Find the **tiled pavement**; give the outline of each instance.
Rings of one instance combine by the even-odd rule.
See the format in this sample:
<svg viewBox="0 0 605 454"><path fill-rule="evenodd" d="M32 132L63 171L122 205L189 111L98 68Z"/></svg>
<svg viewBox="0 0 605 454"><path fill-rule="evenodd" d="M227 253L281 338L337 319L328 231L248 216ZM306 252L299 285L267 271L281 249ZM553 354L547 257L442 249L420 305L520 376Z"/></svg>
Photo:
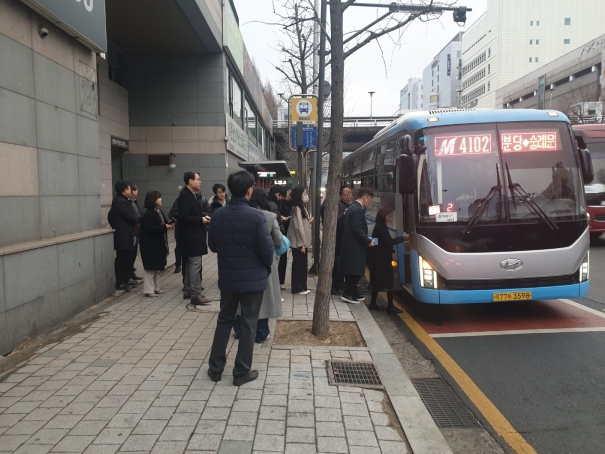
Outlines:
<svg viewBox="0 0 605 454"><path fill-rule="evenodd" d="M260 379L238 388L233 386L230 377L235 351L231 341L228 365L222 381L215 384L206 376L207 362L218 311L218 301L203 310L188 310L181 296L180 276L168 270L161 280L165 294L155 299L144 298L141 291L123 295L89 326L58 343L41 347L31 358L0 378L0 452L33 453L113 453L120 452L173 453L192 452L247 453L275 452L298 453L407 453L409 448L384 392L344 386L329 386L324 361L331 358L372 360L368 349L273 347L270 341L256 346L253 366L260 370ZM314 291L307 297L293 296L284 290L284 317L305 318L312 314ZM207 297L218 300L216 257L204 256L203 283ZM331 319L355 320L347 304L338 301L331 304Z"/></svg>

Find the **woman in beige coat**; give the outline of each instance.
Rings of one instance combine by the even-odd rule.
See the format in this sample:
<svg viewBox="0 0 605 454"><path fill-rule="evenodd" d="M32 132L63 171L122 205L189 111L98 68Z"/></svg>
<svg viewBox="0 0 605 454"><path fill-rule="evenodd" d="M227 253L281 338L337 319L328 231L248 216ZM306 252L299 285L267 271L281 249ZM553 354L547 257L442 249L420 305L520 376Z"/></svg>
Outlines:
<svg viewBox="0 0 605 454"><path fill-rule="evenodd" d="M293 259L291 278L291 289L293 294L307 295L311 292L307 289L307 255L308 249L311 244L311 223L314 219L308 215L305 205L309 199L306 189L301 186L296 186L292 191L291 197L292 201L292 211L290 224L287 236L291 243Z"/></svg>

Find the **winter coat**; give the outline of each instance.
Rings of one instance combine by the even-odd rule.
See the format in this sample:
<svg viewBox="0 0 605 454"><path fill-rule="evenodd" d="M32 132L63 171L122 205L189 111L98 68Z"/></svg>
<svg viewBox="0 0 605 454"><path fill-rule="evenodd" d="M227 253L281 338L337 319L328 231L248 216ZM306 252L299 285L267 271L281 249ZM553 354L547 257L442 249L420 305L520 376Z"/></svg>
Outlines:
<svg viewBox="0 0 605 454"><path fill-rule="evenodd" d="M311 244L311 226L308 218L303 218L300 208L295 205L292 210L292 216L287 236L291 243L291 248L295 248L298 249L302 247L308 248Z"/></svg>
<svg viewBox="0 0 605 454"><path fill-rule="evenodd" d="M141 220L140 250L144 269L151 271L162 271L166 268L168 251L167 242L167 229L166 225L167 219L163 212L160 211L163 220L163 224L160 219L160 215L153 209L147 209Z"/></svg>
<svg viewBox="0 0 605 454"><path fill-rule="evenodd" d="M134 213L129 200L126 196L119 194L113 199L111 208L108 214L108 223L114 230L114 250L130 250L134 249L134 238L133 233L134 227L137 222L138 218Z"/></svg>
<svg viewBox="0 0 605 454"><path fill-rule="evenodd" d="M341 199L338 205L337 223L336 238L336 257L339 257L344 227L344 219L346 212L350 205L345 202ZM322 204L320 212L322 223L323 223L325 204Z"/></svg>
<svg viewBox="0 0 605 454"><path fill-rule="evenodd" d="M263 299L258 319L275 318L282 317L282 311L281 292L278 271L277 258L275 257L271 266L271 273L267 282L267 287L263 295ZM276 217L271 211L260 210L266 219L273 243L276 248L282 245L283 240L283 236L279 229ZM241 312L238 307L238 314Z"/></svg>
<svg viewBox="0 0 605 454"><path fill-rule="evenodd" d="M129 202L132 208L133 212L137 218L139 223L140 223L141 217L140 211L137 200L136 198L128 198ZM136 243L140 243L139 239L135 235L134 240Z"/></svg>
<svg viewBox="0 0 605 454"><path fill-rule="evenodd" d="M267 287L267 281L273 264L275 260L275 250L265 216L258 210L251 206L250 202L242 197L232 197L230 203L214 213L209 228L208 243L211 250L217 253L218 258L219 288L222 292L235 293L241 293L264 292Z"/></svg>
<svg viewBox="0 0 605 454"><path fill-rule="evenodd" d="M342 273L346 274L361 276L365 274L366 254L367 248L371 241L368 235L368 230L364 210L359 202L354 201L349 207L344 218L344 226L340 254L340 262Z"/></svg>
<svg viewBox="0 0 605 454"><path fill-rule="evenodd" d="M394 271L392 265L393 246L404 242L404 237L391 238L387 225L383 223L377 223L373 230L372 237L378 239L378 245L367 249L367 261L370 272L370 284L373 290L377 291L393 289L394 277Z"/></svg>
<svg viewBox="0 0 605 454"><path fill-rule="evenodd" d="M179 249L183 257L196 257L208 254L206 239L206 230L203 223L204 212L203 212L197 197L189 188L184 187L179 195L177 205L178 211L175 216L178 220L177 241Z"/></svg>
<svg viewBox="0 0 605 454"><path fill-rule="evenodd" d="M290 202L286 200L282 200L279 204L279 208L281 216L286 217L292 216L291 215L292 209L292 206ZM284 228L284 232L287 234L289 228L290 222L289 218L288 220L284 221L282 224Z"/></svg>

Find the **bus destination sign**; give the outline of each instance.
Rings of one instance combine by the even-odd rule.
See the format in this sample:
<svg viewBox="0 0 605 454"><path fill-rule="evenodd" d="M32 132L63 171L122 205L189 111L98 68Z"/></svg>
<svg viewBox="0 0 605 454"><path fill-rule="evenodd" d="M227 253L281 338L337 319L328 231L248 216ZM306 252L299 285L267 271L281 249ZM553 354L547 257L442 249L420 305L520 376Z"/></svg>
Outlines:
<svg viewBox="0 0 605 454"><path fill-rule="evenodd" d="M492 140L492 134L468 134L470 135L447 136L435 136L435 156L457 156L485 154L491 154Z"/></svg>
<svg viewBox="0 0 605 454"><path fill-rule="evenodd" d="M503 153L520 152L545 151L554 151L558 150L558 146L559 140L557 131L551 131L543 132L513 132L501 134L502 149Z"/></svg>

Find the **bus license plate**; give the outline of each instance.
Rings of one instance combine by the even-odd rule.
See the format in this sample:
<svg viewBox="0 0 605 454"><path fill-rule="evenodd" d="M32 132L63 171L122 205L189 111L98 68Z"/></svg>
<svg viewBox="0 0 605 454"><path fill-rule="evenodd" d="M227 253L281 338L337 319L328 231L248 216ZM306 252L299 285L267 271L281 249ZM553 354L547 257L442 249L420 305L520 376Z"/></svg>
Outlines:
<svg viewBox="0 0 605 454"><path fill-rule="evenodd" d="M532 300L532 292L505 292L501 293L493 293L492 300L493 302L514 301L528 300Z"/></svg>

